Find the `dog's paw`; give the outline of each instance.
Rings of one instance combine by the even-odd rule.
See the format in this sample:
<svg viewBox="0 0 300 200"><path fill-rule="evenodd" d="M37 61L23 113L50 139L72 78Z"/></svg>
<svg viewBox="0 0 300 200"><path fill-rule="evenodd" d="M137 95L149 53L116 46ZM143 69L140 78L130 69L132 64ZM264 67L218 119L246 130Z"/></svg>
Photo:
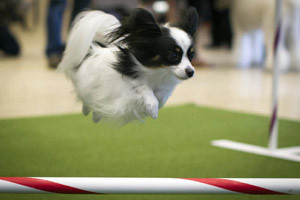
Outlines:
<svg viewBox="0 0 300 200"><path fill-rule="evenodd" d="M157 119L158 115L158 111L159 107L157 100L156 102L149 102L145 103L145 107L147 115L151 116L153 119Z"/></svg>
<svg viewBox="0 0 300 200"><path fill-rule="evenodd" d="M93 122L96 123L100 121L101 119L101 118L100 114L93 112Z"/></svg>
<svg viewBox="0 0 300 200"><path fill-rule="evenodd" d="M89 114L90 110L87 106L83 105L82 107L82 111L83 115L87 116Z"/></svg>

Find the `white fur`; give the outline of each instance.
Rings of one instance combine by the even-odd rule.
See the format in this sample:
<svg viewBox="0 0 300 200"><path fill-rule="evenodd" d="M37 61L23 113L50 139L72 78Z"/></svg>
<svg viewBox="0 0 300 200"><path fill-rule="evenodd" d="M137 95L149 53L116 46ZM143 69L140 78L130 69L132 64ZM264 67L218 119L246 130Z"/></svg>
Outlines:
<svg viewBox="0 0 300 200"><path fill-rule="evenodd" d="M88 51L93 40L96 40L104 44L108 43L106 36L109 32L120 26L120 22L112 15L109 15L101 11L86 11L77 16L73 24L71 32L68 37L68 41L64 55L63 59L59 65L58 69L66 73L68 77L72 76L73 68L81 63Z"/></svg>
<svg viewBox="0 0 300 200"><path fill-rule="evenodd" d="M133 79L122 75L112 68L111 64L117 61L116 53L120 50L113 45L105 48L94 46L91 51L91 56L86 59L81 65L81 63L88 51L93 40L97 40L105 44L109 43L105 35L121 24L111 15L98 11L84 12L75 23L74 27L71 31L67 44L65 54L62 61L59 66L59 69L65 72L72 80L78 97L83 103L82 113L86 115L91 111L93 112L93 121L97 122L101 119L114 122L120 125L123 125L133 120L143 120L146 116L150 116L155 119L158 115L158 111L165 103L175 87L180 81L178 77L181 79L187 79L187 75L180 72L187 67L192 67L185 55L178 66L151 68L147 68L139 64L143 72L139 78ZM182 49L186 52L191 42L186 33L175 28L171 30ZM75 68L80 65L78 69Z"/></svg>

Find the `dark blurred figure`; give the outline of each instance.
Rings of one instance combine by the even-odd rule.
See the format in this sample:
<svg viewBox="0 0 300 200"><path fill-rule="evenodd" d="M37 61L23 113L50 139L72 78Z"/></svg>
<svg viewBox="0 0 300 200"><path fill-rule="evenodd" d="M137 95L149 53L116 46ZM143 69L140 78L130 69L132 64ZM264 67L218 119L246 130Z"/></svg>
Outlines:
<svg viewBox="0 0 300 200"><path fill-rule="evenodd" d="M200 28L210 23L212 17L211 14L211 1L209 0L188 0L187 2L189 7L190 6L195 7L198 13L199 17L199 25L198 27ZM192 64L195 66L201 67L205 66L209 66L208 62L207 64L203 59L202 60L199 54L201 53L197 53L195 58L193 59ZM199 39L199 31L195 38L196 40L195 44L197 45L199 43L197 42ZM197 47L196 49L198 49Z"/></svg>
<svg viewBox="0 0 300 200"><path fill-rule="evenodd" d="M49 67L54 68L56 68L59 63L61 60L65 45L62 41L61 33L62 35L62 29L63 15L66 7L67 1L68 0L50 0L47 17L47 41L46 54L48 58ZM73 20L79 12L88 7L90 3L90 0L74 0L73 8L71 16L71 23Z"/></svg>
<svg viewBox="0 0 300 200"><path fill-rule="evenodd" d="M230 3L228 0L211 0L211 18L212 16L211 23L211 44L207 46L210 48L218 48L224 46L231 48L232 44L232 29L230 21L230 11L229 7Z"/></svg>
<svg viewBox="0 0 300 200"><path fill-rule="evenodd" d="M212 17L211 8L211 0L188 0L188 5L196 8L199 16L199 23L201 24L205 24L210 22Z"/></svg>
<svg viewBox="0 0 300 200"><path fill-rule="evenodd" d="M231 48L232 42L232 30L230 20L230 0L188 0L189 7L190 6L192 6L196 8L198 12L200 21L200 24L211 24L211 44L208 45L209 48L218 48L224 46Z"/></svg>
<svg viewBox="0 0 300 200"><path fill-rule="evenodd" d="M116 17L117 19L121 20L125 17L129 15L131 10L135 8L136 8L137 4L138 4L139 0L125 0L127 1L121 0L111 0L107 1L101 0L93 0L91 6L96 10L100 10L112 15Z"/></svg>
<svg viewBox="0 0 300 200"><path fill-rule="evenodd" d="M0 11L1 15L0 20L0 50L4 52L6 55L13 56L18 56L20 53L20 47L19 43L14 35L10 30L9 28L9 24L15 21L19 21L21 17L20 4L21 0L1 0L0 3Z"/></svg>

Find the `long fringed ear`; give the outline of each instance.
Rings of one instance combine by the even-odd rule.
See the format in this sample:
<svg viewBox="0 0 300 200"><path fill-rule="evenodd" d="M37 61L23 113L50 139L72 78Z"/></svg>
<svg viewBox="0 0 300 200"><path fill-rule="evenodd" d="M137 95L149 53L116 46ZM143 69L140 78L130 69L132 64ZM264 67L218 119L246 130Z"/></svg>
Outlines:
<svg viewBox="0 0 300 200"><path fill-rule="evenodd" d="M177 26L182 29L186 32L192 36L196 33L199 19L198 14L196 8L192 7L189 7L189 8L180 21Z"/></svg>
<svg viewBox="0 0 300 200"><path fill-rule="evenodd" d="M135 43L137 39L152 39L156 37L158 37L162 35L161 31L158 25L150 12L144 9L140 8L137 8L132 11L130 15L124 18L121 22L121 26L114 31L111 36L112 36L112 41L114 41L120 38L124 37L124 38L120 40L130 44L131 43Z"/></svg>

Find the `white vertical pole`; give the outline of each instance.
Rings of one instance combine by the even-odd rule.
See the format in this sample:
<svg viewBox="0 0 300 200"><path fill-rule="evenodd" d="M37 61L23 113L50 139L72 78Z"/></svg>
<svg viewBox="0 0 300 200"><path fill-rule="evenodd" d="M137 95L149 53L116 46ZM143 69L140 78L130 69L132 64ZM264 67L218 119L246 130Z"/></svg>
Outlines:
<svg viewBox="0 0 300 200"><path fill-rule="evenodd" d="M274 56L273 69L272 100L272 112L270 124L269 136L269 140L268 149L272 151L277 149L278 143L278 91L279 79L280 71L277 60L278 60L277 56L278 52L278 45L281 45L280 30L281 10L281 0L276 0L275 20L275 24L274 31L275 29L274 45Z"/></svg>

